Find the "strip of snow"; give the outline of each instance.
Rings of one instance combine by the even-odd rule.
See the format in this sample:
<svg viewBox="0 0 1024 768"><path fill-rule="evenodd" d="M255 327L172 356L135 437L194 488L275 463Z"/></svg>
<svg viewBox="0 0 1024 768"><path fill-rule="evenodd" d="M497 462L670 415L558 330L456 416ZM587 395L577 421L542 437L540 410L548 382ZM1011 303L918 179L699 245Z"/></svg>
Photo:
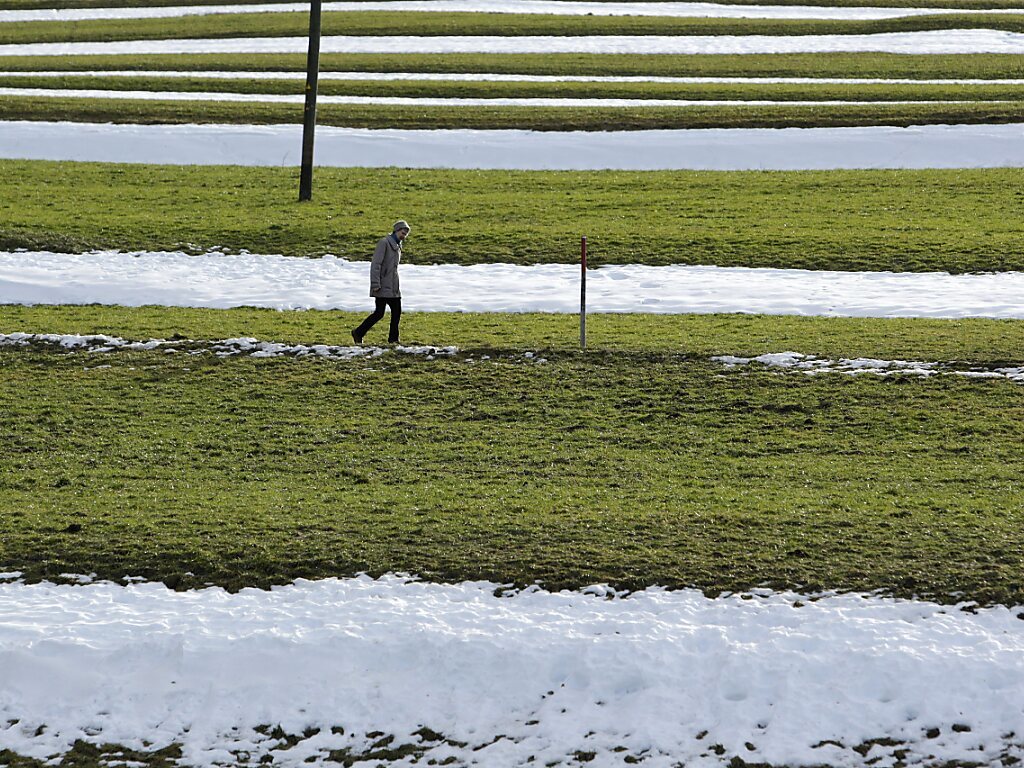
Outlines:
<svg viewBox="0 0 1024 768"><path fill-rule="evenodd" d="M382 1L365 0L361 2L323 2L322 11L465 12L583 16L700 17L707 18L822 19L879 20L913 16L980 13L976 10L942 8L855 7L743 5L700 2L581 2L538 0L456 0ZM233 5L60 9L16 10L0 11L0 22L39 21L77 21L97 19L123 19L164 18L219 14L244 14L278 12L309 12L308 3L293 2ZM979 12L986 14L1019 14L1020 9L993 9Z"/></svg>
<svg viewBox="0 0 1024 768"><path fill-rule="evenodd" d="M977 274L854 272L674 266L611 265L588 271L588 308L594 312L681 313L740 312L797 315L958 318L963 317L1024 318L1024 273ZM222 308L253 306L280 309L333 309L367 311L368 262L351 262L330 256L313 259L250 255L97 252L85 254L0 253L0 304L100 304L133 306L156 305ZM402 267L404 306L412 311L479 312L578 312L579 266L553 264L529 266L486 264L472 266L407 264Z"/></svg>
<svg viewBox="0 0 1024 768"><path fill-rule="evenodd" d="M390 352L423 356L429 361L439 357L450 357L460 352L456 346L397 346L389 348L316 344L298 345L266 341L248 337L213 341L151 339L147 341L132 341L107 335L39 334L17 332L9 334L0 334L0 347L25 347L30 346L55 347L71 352L108 353L120 350L162 350L165 354L180 352L195 354L211 352L220 357L247 356L259 358L300 357L310 356L339 361L375 358ZM863 358L832 360L794 352L783 352L750 357L724 355L711 357L711 361L722 363L726 369L757 363L767 367L797 370L810 375L828 373L915 376L955 375L974 378L997 379L1024 382L1024 366L989 368L974 367L964 368L959 363L925 362ZM532 362L543 363L548 361L533 352L525 352L522 357ZM83 583L81 575L61 574L63 578ZM492 359L488 354L480 360ZM475 362L475 358L467 357L468 361ZM110 368L106 365L97 368Z"/></svg>
<svg viewBox="0 0 1024 768"><path fill-rule="evenodd" d="M761 77L706 77L527 75L491 73L349 72L321 71L318 77L319 81L415 81L448 82L613 83L734 84L788 84L915 85L1024 85L1024 79L1007 78L999 79L920 79L896 78ZM71 77L120 78L263 80L289 80L304 81L307 73L295 71L221 71L151 70L102 70L80 71L0 71L0 78L67 78Z"/></svg>
<svg viewBox="0 0 1024 768"><path fill-rule="evenodd" d="M435 130L353 129L322 126L317 129L316 164L325 167L387 167L534 170L820 170L835 169L1024 167L1024 124L896 127L656 130L648 131L537 132L522 130ZM195 165L298 166L300 161L301 125L123 125L29 121L0 122L0 158Z"/></svg>
<svg viewBox="0 0 1024 768"><path fill-rule="evenodd" d="M647 765L727 765L734 757L779 765L892 765L895 750L905 749L907 762L998 764L1002 757L1024 757L1024 625L1008 607L976 608L848 594L807 597L763 591L710 599L695 591L650 589L623 597L601 586L578 592L504 592L493 583L427 584L392 576L300 582L271 590L173 592L160 584L0 584L0 749L46 761L66 753L76 740L153 750L180 743L183 764L212 768L244 753L254 765L267 755L286 768L328 764L331 750L367 751L382 734L396 736L389 749L412 745L429 761L502 767L569 763L578 752L594 753L594 765L609 766L642 756ZM271 732L277 725L298 742L293 747ZM869 740L885 738L890 745L864 745Z"/></svg>
<svg viewBox="0 0 1024 768"><path fill-rule="evenodd" d="M650 98L562 98L528 97L493 98L365 96L322 95L316 97L320 105L377 105L421 107L434 106L472 107L476 106L495 107L506 106L525 107L627 108L683 107L692 106L839 106L942 104L976 104L978 101L949 100L903 101L803 100L705 100ZM86 89L58 89L0 87L0 96L28 96L44 98L67 98L132 100L195 101L303 104L305 98L304 94L270 94L227 92L188 92ZM988 100L985 104L1017 103L1007 100Z"/></svg>
<svg viewBox="0 0 1024 768"><path fill-rule="evenodd" d="M633 36L472 36L402 37L399 45L394 37L354 36L324 36L321 41L321 53L547 53L640 54L751 54L839 52L874 52L904 54L1024 53L1024 34L997 30L974 29L852 35L805 35L799 36L741 35L681 36L650 35ZM69 55L122 55L200 53L305 53L308 46L308 37L244 38L35 43L0 45L0 56Z"/></svg>
<svg viewBox="0 0 1024 768"><path fill-rule="evenodd" d="M142 351L160 349L166 352L186 351L193 355L209 351L220 357L249 356L258 358L311 356L335 360L346 360L378 357L389 352L423 356L429 359L439 356L451 356L458 352L458 347L413 346L399 345L389 348L370 346L344 346L320 344L310 345L295 345L278 342L270 342L248 337L243 337L212 341L150 339L146 341L133 341L101 334L80 335L76 334L33 334L17 332L8 334L0 334L0 347L37 345L56 346L69 351L86 351L92 353L105 353L117 350Z"/></svg>

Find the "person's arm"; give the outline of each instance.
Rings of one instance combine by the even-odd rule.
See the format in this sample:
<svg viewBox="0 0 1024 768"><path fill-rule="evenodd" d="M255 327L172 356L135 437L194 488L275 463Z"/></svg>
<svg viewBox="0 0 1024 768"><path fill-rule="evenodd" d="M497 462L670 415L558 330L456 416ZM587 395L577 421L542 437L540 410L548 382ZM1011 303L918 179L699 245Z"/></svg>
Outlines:
<svg viewBox="0 0 1024 768"><path fill-rule="evenodd" d="M379 291L381 287L381 269L386 249L386 239L381 239L378 243L371 261L370 274L370 287L371 293L375 293Z"/></svg>

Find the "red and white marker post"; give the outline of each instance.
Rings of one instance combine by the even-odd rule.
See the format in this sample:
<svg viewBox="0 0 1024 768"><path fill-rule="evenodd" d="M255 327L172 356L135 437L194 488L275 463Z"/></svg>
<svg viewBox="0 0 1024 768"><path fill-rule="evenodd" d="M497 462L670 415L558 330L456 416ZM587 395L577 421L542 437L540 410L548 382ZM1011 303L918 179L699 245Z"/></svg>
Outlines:
<svg viewBox="0 0 1024 768"><path fill-rule="evenodd" d="M580 307L580 349L586 351L586 287L587 265L587 236L581 237L581 284Z"/></svg>

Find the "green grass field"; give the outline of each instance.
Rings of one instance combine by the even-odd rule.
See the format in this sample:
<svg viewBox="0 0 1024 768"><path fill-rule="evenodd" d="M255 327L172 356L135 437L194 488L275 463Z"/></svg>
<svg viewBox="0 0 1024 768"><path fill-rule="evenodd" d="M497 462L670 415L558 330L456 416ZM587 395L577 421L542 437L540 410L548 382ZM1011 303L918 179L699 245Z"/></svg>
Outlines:
<svg viewBox="0 0 1024 768"><path fill-rule="evenodd" d="M738 317L594 317L595 349L584 357L572 352L571 317L410 315L407 340L463 345L462 356L431 361L396 356L353 362L125 353L71 356L41 349L0 349L1 464L0 564L36 578L89 571L111 579L133 573L184 587L211 582L233 587L360 572L411 571L436 580L479 579L575 588L589 583L694 585L711 592L769 584L776 587L853 589L1015 603L1024 598L1021 508L1020 384L949 377L919 380L728 371L705 357L707 351L783 350L925 356L943 349L964 362L977 350L1020 349L1021 324ZM273 340L338 341L357 318L353 314L10 307L0 310L0 331L109 330L140 338L174 332L218 339L238 329ZM536 342L549 362L531 363L519 353Z"/></svg>
<svg viewBox="0 0 1024 768"><path fill-rule="evenodd" d="M959 103L798 105L759 106L735 105L644 107L423 106L318 104L317 124L356 128L368 128L578 131L643 130L701 128L746 128L896 126L947 124L995 124L1024 122L1024 102L964 102ZM243 124L301 124L302 104L251 102L91 98L76 97L0 96L0 120L26 120L148 124L216 123Z"/></svg>
<svg viewBox="0 0 1024 768"><path fill-rule="evenodd" d="M1024 61L1021 56L1006 54L909 55L872 53L823 53L819 54L765 54L743 55L702 54L667 55L583 54L322 54L320 61L322 71L473 73L479 72L556 75L809 77L909 78L916 79L955 78L1003 79L1024 77ZM298 54L127 54L123 55L0 56L0 71L176 70L187 71L286 71L305 72L305 55Z"/></svg>
<svg viewBox="0 0 1024 768"><path fill-rule="evenodd" d="M681 354L702 357L726 354L753 356L793 349L825 358L862 357L962 362L991 368L1024 360L1024 323L1010 320L974 319L959 320L801 317L730 314L712 315L604 314L591 316L587 331L592 349L655 357ZM99 333L133 339L170 338L218 339L250 336L292 344L350 344L349 324L360 315L312 310L287 312L249 308L226 310L146 307L136 308L97 305L56 307L0 305L1 333ZM545 349L567 355L578 344L578 319L572 314L410 313L402 320L405 342L440 345L454 344L464 349L500 349L513 353Z"/></svg>
<svg viewBox="0 0 1024 768"><path fill-rule="evenodd" d="M589 16L567 17L538 14L514 14L356 11L323 13L323 35L411 35L422 36L449 35L493 36L538 35L795 35L860 34L967 29L995 29L1013 32L1024 31L1024 15L971 13L905 17L882 20L733 19L626 16ZM107 19L80 21L7 22L0 26L0 44L47 42L94 42L126 40L301 36L308 34L308 13L255 13L251 14L225 14L156 19Z"/></svg>
<svg viewBox="0 0 1024 768"><path fill-rule="evenodd" d="M318 87L319 95L424 98L616 98L641 99L819 101L973 101L1024 100L1024 84L949 85L945 84L909 84L755 83L561 82L489 82L320 79ZM44 76L4 75L0 72L0 87L130 91L212 92L301 95L305 89L305 79L231 79L208 77L110 76Z"/></svg>
<svg viewBox="0 0 1024 768"><path fill-rule="evenodd" d="M219 247L298 256L338 255L361 260L398 210L417 227L405 253L411 263L573 262L580 234L590 237L592 263L696 264L821 269L921 271L986 271L1024 268L1020 251L1022 208L1020 169L905 171L763 172L602 172L417 171L390 169L317 169L313 202L297 204L297 181L294 169L204 167L200 176L188 167L0 161L6 196L0 202L0 247L69 251L105 248L164 250Z"/></svg>

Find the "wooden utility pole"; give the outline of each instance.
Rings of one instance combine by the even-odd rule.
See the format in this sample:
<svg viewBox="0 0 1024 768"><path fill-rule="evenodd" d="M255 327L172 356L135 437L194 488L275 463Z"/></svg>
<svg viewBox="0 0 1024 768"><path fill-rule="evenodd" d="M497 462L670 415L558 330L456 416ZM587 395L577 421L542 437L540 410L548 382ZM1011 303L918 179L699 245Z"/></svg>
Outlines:
<svg viewBox="0 0 1024 768"><path fill-rule="evenodd" d="M307 69L303 123L303 132L299 201L310 201L312 193L313 152L316 115L321 27L321 0L311 0Z"/></svg>

